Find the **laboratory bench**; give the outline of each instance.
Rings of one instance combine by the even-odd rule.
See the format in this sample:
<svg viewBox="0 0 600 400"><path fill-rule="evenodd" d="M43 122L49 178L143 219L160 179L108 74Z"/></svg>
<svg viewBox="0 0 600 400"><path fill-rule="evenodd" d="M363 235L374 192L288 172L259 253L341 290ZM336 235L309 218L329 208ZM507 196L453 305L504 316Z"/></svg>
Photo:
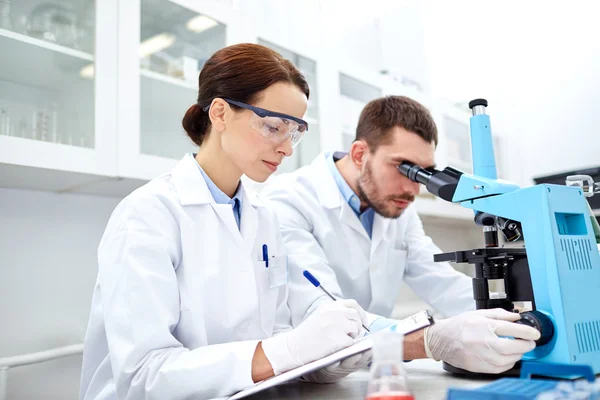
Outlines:
<svg viewBox="0 0 600 400"><path fill-rule="evenodd" d="M250 400L283 399L300 399L323 400L343 399L348 400L364 400L370 375L367 369L351 374L339 382L332 384L315 384L299 382L292 382L260 392L246 398ZM476 380L456 377L448 373L442 369L442 363L424 359L404 363L408 376L408 385L416 400L430 400L445 399L449 387L477 388L492 381L481 379Z"/></svg>

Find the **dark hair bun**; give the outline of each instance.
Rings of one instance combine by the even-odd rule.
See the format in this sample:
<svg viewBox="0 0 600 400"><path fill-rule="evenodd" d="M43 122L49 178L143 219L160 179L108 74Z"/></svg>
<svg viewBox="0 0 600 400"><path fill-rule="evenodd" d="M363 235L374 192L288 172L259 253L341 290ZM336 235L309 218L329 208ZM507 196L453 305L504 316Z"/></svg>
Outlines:
<svg viewBox="0 0 600 400"><path fill-rule="evenodd" d="M202 110L202 108L197 104L193 104L187 111L182 121L182 124L184 129L193 142L199 146L201 145L207 131L209 120L208 114Z"/></svg>

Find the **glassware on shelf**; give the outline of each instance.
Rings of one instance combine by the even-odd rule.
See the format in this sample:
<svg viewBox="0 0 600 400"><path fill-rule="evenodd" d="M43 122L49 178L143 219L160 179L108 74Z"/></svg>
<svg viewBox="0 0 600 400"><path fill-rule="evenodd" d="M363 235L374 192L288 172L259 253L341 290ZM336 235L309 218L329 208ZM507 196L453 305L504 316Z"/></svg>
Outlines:
<svg viewBox="0 0 600 400"><path fill-rule="evenodd" d="M403 366L403 345L404 335L397 332L379 332L372 335L373 345L373 362L370 369L371 375L366 396L366 400L414 400L414 397L409 390L407 382L407 376Z"/></svg>
<svg viewBox="0 0 600 400"><path fill-rule="evenodd" d="M59 143L71 146L74 144L73 141L73 136L69 133L71 132L63 132L63 134L61 135Z"/></svg>
<svg viewBox="0 0 600 400"><path fill-rule="evenodd" d="M15 134L19 137L24 138L31 138L31 132L28 125L27 120L25 117L21 117L17 126Z"/></svg>
<svg viewBox="0 0 600 400"><path fill-rule="evenodd" d="M185 81L194 82L198 77L199 72L198 69L198 60L191 57L186 56L182 56L168 63L168 74L173 77L181 79Z"/></svg>
<svg viewBox="0 0 600 400"><path fill-rule="evenodd" d="M13 22L12 24L13 28L12 30L17 33L23 34L24 35L28 35L28 20L26 16L24 15L18 15L13 18Z"/></svg>
<svg viewBox="0 0 600 400"><path fill-rule="evenodd" d="M0 99L0 135L19 137L23 138L57 143L60 141L59 134L58 117L59 119L58 104L54 99L48 99L37 102L6 100L8 99Z"/></svg>
<svg viewBox="0 0 600 400"><path fill-rule="evenodd" d="M11 119L7 108L0 108L0 135L11 136L12 134L12 128Z"/></svg>
<svg viewBox="0 0 600 400"><path fill-rule="evenodd" d="M0 28L8 30L13 30L12 24L11 17L11 6L12 0L0 0Z"/></svg>
<svg viewBox="0 0 600 400"><path fill-rule="evenodd" d="M77 47L78 49L88 53L94 53L95 41L95 7L94 2L90 1L85 7L85 8L78 13L76 33L77 31Z"/></svg>
<svg viewBox="0 0 600 400"><path fill-rule="evenodd" d="M28 34L34 37L66 46L77 49L78 45L77 38L78 34L77 30L75 13L67 7L49 3L37 6L31 13L29 19Z"/></svg>
<svg viewBox="0 0 600 400"><path fill-rule="evenodd" d="M57 104L53 102L51 105L50 110L51 114L50 116L51 124L51 128L50 132L51 136L51 141L55 143L58 143L58 136L57 119L58 115L57 108L58 108Z"/></svg>
<svg viewBox="0 0 600 400"><path fill-rule="evenodd" d="M76 141L78 141L74 137L75 131L76 133L75 127L79 126L78 121L78 117L77 113L72 109L69 113L67 118L63 121L61 121L61 124L58 137L59 143L70 146L77 145Z"/></svg>
<svg viewBox="0 0 600 400"><path fill-rule="evenodd" d="M43 108L37 109L33 112L32 129L33 127L33 138L37 140L44 141L49 141L49 114L46 108L44 106Z"/></svg>
<svg viewBox="0 0 600 400"><path fill-rule="evenodd" d="M78 146L84 148L92 148L94 147L92 131L88 129L87 129L80 131L79 143L75 144ZM85 126L82 124L77 124L80 126Z"/></svg>
<svg viewBox="0 0 600 400"><path fill-rule="evenodd" d="M138 52L140 70L139 113L140 138L138 151L142 154L172 159L180 159L181 155L193 150L194 146L178 126L181 126L182 110L186 110L196 100L199 71L207 60L213 53L227 45L225 25L186 7L169 0L140 0L140 44ZM160 99L169 98L167 104ZM166 14L174 18L165 18Z"/></svg>

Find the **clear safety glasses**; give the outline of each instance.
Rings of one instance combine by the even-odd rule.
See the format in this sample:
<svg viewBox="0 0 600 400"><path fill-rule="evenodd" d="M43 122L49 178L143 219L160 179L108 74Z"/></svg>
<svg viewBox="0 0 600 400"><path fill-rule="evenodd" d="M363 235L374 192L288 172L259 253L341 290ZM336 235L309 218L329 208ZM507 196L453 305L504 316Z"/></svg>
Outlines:
<svg viewBox="0 0 600 400"><path fill-rule="evenodd" d="M223 100L232 105L249 110L253 112L249 125L263 136L272 142L279 143L291 138L292 147L296 147L303 137L308 128L308 123L301 119L285 114L271 111L244 103L224 98ZM203 111L207 111L211 106L206 106Z"/></svg>

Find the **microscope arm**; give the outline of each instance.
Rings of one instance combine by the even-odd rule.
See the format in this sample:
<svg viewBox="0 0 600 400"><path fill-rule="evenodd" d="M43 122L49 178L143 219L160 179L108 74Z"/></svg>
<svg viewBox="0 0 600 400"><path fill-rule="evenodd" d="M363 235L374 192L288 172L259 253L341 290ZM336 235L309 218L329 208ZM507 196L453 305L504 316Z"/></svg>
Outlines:
<svg viewBox="0 0 600 400"><path fill-rule="evenodd" d="M504 194L518 190L519 186L513 183L496 179L492 179L480 177L465 173L451 167L447 167L441 171L434 168L423 168L410 162L406 161L397 166L400 173L412 181L423 184L430 193L444 200L451 202L462 203L481 198Z"/></svg>

